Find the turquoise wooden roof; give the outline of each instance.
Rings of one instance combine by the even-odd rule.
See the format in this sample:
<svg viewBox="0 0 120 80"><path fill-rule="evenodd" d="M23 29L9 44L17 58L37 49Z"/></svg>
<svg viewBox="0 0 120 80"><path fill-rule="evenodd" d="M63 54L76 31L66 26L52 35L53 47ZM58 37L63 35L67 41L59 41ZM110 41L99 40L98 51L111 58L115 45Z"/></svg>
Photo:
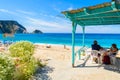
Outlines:
<svg viewBox="0 0 120 80"><path fill-rule="evenodd" d="M62 12L64 15L72 21L75 22L80 25L83 26L99 25L111 25L120 24L120 3L115 3L113 0L112 2L100 4L98 5L87 7L75 10L65 11Z"/></svg>

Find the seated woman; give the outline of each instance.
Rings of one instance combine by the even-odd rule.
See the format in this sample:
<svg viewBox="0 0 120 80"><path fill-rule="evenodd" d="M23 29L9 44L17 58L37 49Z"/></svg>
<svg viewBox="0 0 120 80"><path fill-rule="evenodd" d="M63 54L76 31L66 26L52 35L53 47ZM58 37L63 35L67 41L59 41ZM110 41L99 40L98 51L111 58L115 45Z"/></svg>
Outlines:
<svg viewBox="0 0 120 80"><path fill-rule="evenodd" d="M118 51L117 45L116 44L112 44L112 47L110 49L110 56L111 64L115 65L113 64L115 64L116 57L115 57Z"/></svg>
<svg viewBox="0 0 120 80"><path fill-rule="evenodd" d="M115 64L115 57L118 51L117 45L116 44L112 44L111 48L109 49L111 50L106 51L103 55L103 64Z"/></svg>
<svg viewBox="0 0 120 80"><path fill-rule="evenodd" d="M118 50L117 45L116 44L112 44L112 47L110 49L110 56L115 56L117 54Z"/></svg>

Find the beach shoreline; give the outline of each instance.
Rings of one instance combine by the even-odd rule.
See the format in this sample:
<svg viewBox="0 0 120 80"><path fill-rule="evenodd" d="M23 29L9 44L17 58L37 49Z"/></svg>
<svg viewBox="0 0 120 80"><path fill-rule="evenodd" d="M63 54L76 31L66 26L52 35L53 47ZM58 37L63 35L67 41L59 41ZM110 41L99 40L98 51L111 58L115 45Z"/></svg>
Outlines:
<svg viewBox="0 0 120 80"><path fill-rule="evenodd" d="M38 59L39 59L45 63L46 63L47 69L49 66L50 71L50 73L48 69L48 73L46 73L51 79L52 80L119 80L120 78L120 74L116 72L110 71L103 68L105 67L99 67L101 68L95 67L99 65L95 64L91 63L91 61L88 61L86 65L86 67L79 67L73 68L71 63L71 59L72 53L71 47L67 46L68 49L64 49L64 48L63 44L62 46L56 45L51 45L51 47L50 48L46 48L46 45L41 44L43 45L38 44L40 45L37 44L35 51L34 57ZM81 64L85 61L83 60L78 60L77 56L76 58L75 63L76 66Z"/></svg>
<svg viewBox="0 0 120 80"><path fill-rule="evenodd" d="M33 43L36 45L45 45L43 46L47 45L58 46L64 46L65 45L69 47L72 47L72 42L71 45L63 44L56 44L52 43L54 44L50 43ZM75 46L78 47L83 47L81 46Z"/></svg>

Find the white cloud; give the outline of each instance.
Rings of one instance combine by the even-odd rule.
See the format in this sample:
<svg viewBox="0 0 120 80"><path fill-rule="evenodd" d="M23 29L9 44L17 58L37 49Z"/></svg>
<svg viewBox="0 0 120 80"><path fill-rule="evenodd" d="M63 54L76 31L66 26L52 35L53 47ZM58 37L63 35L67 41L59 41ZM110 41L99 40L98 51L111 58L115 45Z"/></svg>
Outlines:
<svg viewBox="0 0 120 80"><path fill-rule="evenodd" d="M8 10L4 9L0 9L1 12L8 12Z"/></svg>
<svg viewBox="0 0 120 80"><path fill-rule="evenodd" d="M20 10L16 10L17 12L28 15L34 15L36 13L27 11Z"/></svg>
<svg viewBox="0 0 120 80"><path fill-rule="evenodd" d="M56 17L58 16L49 15L41 13L39 16L39 18L37 13L35 16L37 17L37 18L33 17L32 19L31 14L33 13L29 12L28 13L25 11L19 11L21 10L12 11L4 9L0 9L0 12L7 13L5 14L9 15L9 19L11 19L13 17L15 18L13 19L19 22L24 26L26 27L28 31L34 31L32 30L37 29L44 30L46 32L69 32L70 31L68 27L69 27L70 24L69 23L68 24L66 20ZM29 14L31 15L26 15ZM45 19L42 19L43 18Z"/></svg>
<svg viewBox="0 0 120 80"><path fill-rule="evenodd" d="M51 16L44 13L39 13L40 16L49 17Z"/></svg>
<svg viewBox="0 0 120 80"><path fill-rule="evenodd" d="M56 15L54 16L55 15L42 14L44 13L37 14L33 12L21 11L23 10L12 11L5 9L0 9L0 12L4 14L4 13L8 13L6 14L9 15L10 20L13 16L14 17L14 21L15 20L22 23L22 25L26 26L26 27L28 31L32 31L36 29L39 29L43 31L44 32L56 32L61 33L59 32L63 33L61 32L67 33L71 33L72 31L72 25L70 20L69 22L69 20ZM86 26L86 28L85 32L88 33L120 33L119 29L120 31L120 29L119 25L115 26L117 25L114 25L110 26ZM82 28L79 26L78 25L76 32L78 32L82 33ZM34 13L37 18L33 17L31 17ZM69 7L69 9L72 9L72 7ZM41 18L43 17L44 19Z"/></svg>
<svg viewBox="0 0 120 80"><path fill-rule="evenodd" d="M36 14L34 12L30 12L21 10L16 10L12 11L5 9L0 9L0 12L5 13L9 15L15 16L16 18L19 17L25 18L25 16L31 15L29 16Z"/></svg>
<svg viewBox="0 0 120 80"><path fill-rule="evenodd" d="M6 9L0 9L0 12L2 12L14 15L17 13L10 11Z"/></svg>
<svg viewBox="0 0 120 80"><path fill-rule="evenodd" d="M58 23L50 21L46 21L44 20L38 19L27 17L28 21L29 21L34 24L36 25L45 26L57 28L62 28L62 26Z"/></svg>
<svg viewBox="0 0 120 80"><path fill-rule="evenodd" d="M71 27L70 24L66 23L67 22L57 21L50 21L39 19L28 17L26 17L28 24L29 24L33 27L37 29L39 28L40 30L44 30L46 32L67 32L71 31ZM29 28L29 30L30 30L30 29Z"/></svg>
<svg viewBox="0 0 120 80"><path fill-rule="evenodd" d="M73 7L72 6L67 9L69 10L73 10Z"/></svg>
<svg viewBox="0 0 120 80"><path fill-rule="evenodd" d="M39 19L38 17L38 19L29 17L26 17L27 20L29 25L33 27L28 29L30 30L28 31L35 29L39 29L43 31L44 32L54 32L63 33L61 32L66 33L71 33L72 31L72 25L70 21L63 19L60 18L48 21L48 20ZM87 33L120 33L119 31L119 27L118 26L114 27L116 26L112 27L114 26L86 26L85 31ZM78 33L82 33L82 29L81 26L77 26L76 32Z"/></svg>
<svg viewBox="0 0 120 80"><path fill-rule="evenodd" d="M54 10L58 12L62 12L61 11L59 8L55 7L53 7Z"/></svg>
<svg viewBox="0 0 120 80"><path fill-rule="evenodd" d="M120 33L119 29L120 31L120 29L119 25L104 25L100 26L86 26L86 33Z"/></svg>

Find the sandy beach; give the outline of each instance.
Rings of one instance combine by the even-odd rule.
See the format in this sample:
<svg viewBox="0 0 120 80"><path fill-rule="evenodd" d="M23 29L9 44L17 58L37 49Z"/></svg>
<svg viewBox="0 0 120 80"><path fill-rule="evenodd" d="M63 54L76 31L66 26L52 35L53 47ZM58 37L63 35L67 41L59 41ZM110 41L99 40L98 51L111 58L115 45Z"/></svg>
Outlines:
<svg viewBox="0 0 120 80"><path fill-rule="evenodd" d="M92 63L91 63L90 59L87 63L85 67L80 67L72 68L71 63L71 48L70 46L66 46L66 49L64 49L64 45L51 45L51 47L50 48L46 48L46 45L41 44L43 45L38 44L40 45L36 45L36 48L34 56L38 59L42 59L40 60L46 63L47 63L47 69L48 67L47 71L48 70L46 74L45 75L49 76L45 78L49 78L47 79L41 79L44 80L119 80L120 78L120 73L109 70L104 69L104 67L102 67L98 68L98 64ZM76 60L76 61L75 65L79 65L83 63L85 61L83 60Z"/></svg>

